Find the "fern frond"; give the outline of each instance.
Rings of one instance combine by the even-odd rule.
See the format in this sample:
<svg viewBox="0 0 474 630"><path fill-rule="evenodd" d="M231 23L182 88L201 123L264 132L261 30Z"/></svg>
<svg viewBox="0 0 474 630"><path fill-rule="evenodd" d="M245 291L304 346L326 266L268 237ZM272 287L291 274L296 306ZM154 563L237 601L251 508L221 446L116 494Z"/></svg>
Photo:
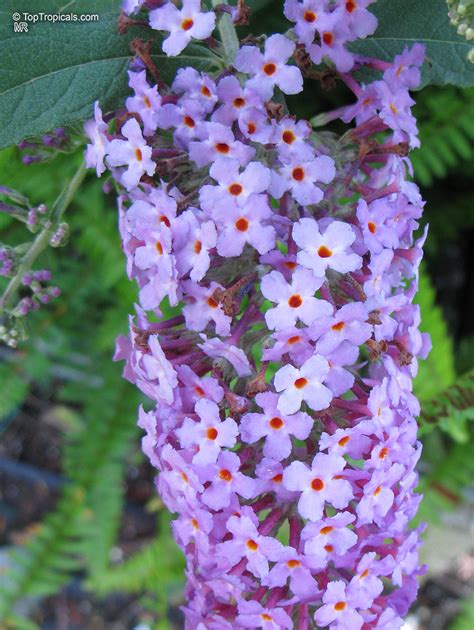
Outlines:
<svg viewBox="0 0 474 630"><path fill-rule="evenodd" d="M441 512L452 509L461 503L464 489L471 484L474 476L474 459L472 455L472 445L468 442L455 444L437 463L433 465L431 471L420 480L419 489L424 495L417 517L415 522L426 521L437 524Z"/></svg>
<svg viewBox="0 0 474 630"><path fill-rule="evenodd" d="M421 147L412 154L412 161L416 178L423 186L429 186L435 178L441 178L446 176L450 170L467 161L471 161L474 156L474 94L473 90L460 91L455 88L448 88L443 98L437 90L426 90L420 101L420 110L424 107L430 111L427 120L423 123L423 111L421 111L421 121L419 125L419 132Z"/></svg>
<svg viewBox="0 0 474 630"><path fill-rule="evenodd" d="M442 311L436 304L436 295L435 290L432 286L425 267L422 265L419 281L419 291L414 301L420 306L421 316L421 330L430 334L432 345L432 349L426 360L419 362L418 374L414 382L415 392L422 402L431 399L440 391L450 386L455 381L454 355L453 346Z"/></svg>
<svg viewBox="0 0 474 630"><path fill-rule="evenodd" d="M467 442L469 438L468 423L474 421L474 369L459 378L455 384L445 390L437 396L423 404L421 417L422 429L422 434L426 434L436 426L446 432L455 440L459 442Z"/></svg>
<svg viewBox="0 0 474 630"><path fill-rule="evenodd" d="M145 591L165 591L174 584L181 583L184 566L184 559L171 535L169 525L170 519L167 513L163 512L160 519L159 535L156 539L137 552L121 564L111 566L101 574L89 579L86 585L98 595L104 595L116 591L123 591L131 593L141 593Z"/></svg>

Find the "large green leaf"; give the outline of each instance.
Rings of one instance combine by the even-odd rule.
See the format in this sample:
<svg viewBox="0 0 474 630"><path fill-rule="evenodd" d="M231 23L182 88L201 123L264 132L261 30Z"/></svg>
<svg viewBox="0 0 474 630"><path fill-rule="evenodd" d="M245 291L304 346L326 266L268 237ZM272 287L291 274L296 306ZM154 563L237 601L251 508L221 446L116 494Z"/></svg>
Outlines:
<svg viewBox="0 0 474 630"><path fill-rule="evenodd" d="M106 110L117 106L128 92L126 70L131 56L129 45L134 37L149 37L152 32L137 28L122 36L117 35L117 20L120 4L119 0L75 0L68 2L61 0L42 0L40 8L34 0L3 0L0 10L0 40L2 53L0 59L0 148L17 142L26 137L41 134L55 127L66 125L85 118L91 114L93 102L98 99ZM157 40L153 57L164 79L171 79L179 66L188 65L211 72L219 67L219 59L204 45L190 45L179 59L171 59L162 54ZM28 23L28 32L14 32L12 15L16 12L38 13L39 9L45 13L97 13L100 19L95 22L44 22Z"/></svg>
<svg viewBox="0 0 474 630"><path fill-rule="evenodd" d="M423 68L422 86L429 84L441 85L450 84L466 87L474 85L474 66L466 58L471 46L464 38L458 35L454 27L450 24L445 0L379 0L369 8L378 17L379 26L373 37L352 44L352 50L360 54L389 60L402 51L405 45L420 42L426 46L426 61Z"/></svg>

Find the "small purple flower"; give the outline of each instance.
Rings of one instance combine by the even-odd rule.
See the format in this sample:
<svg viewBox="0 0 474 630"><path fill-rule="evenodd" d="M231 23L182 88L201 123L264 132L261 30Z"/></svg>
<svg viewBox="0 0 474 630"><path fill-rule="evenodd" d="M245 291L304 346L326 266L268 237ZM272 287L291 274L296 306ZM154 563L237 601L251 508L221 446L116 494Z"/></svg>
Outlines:
<svg viewBox="0 0 474 630"><path fill-rule="evenodd" d="M218 182L218 186L205 185L201 188L200 195L201 207L212 214L213 210L219 203L235 203L242 207L251 194L265 192L270 184L270 170L258 162L251 162L241 173L239 160L227 158L219 158L211 165L210 172L211 177Z"/></svg>
<svg viewBox="0 0 474 630"><path fill-rule="evenodd" d="M100 177L106 169L104 159L107 151L107 147L109 142L107 136L107 125L103 120L102 113L97 100L94 104L94 120L85 121L84 128L85 133L92 143L87 145L85 157L86 168L95 168L98 177Z"/></svg>
<svg viewBox="0 0 474 630"><path fill-rule="evenodd" d="M157 335L151 335L148 339L148 345L150 350L149 354L143 354L142 359L143 368L140 373L151 381L156 382L156 392L153 397L157 399L163 399L169 404L173 403L174 395L174 390L177 384L177 375L172 365L168 360L159 342Z"/></svg>
<svg viewBox="0 0 474 630"><path fill-rule="evenodd" d="M307 49L312 61L316 64L320 64L325 56L331 61L339 72L345 73L351 70L354 64L354 56L346 49L345 44L349 41L356 39L351 33L340 9L337 9L331 13L325 13L321 14L317 22L317 27L320 37L320 44L313 43Z"/></svg>
<svg viewBox="0 0 474 630"><path fill-rule="evenodd" d="M284 486L289 490L301 493L298 502L298 511L301 516L312 521L317 521L321 519L326 502L338 509L344 509L352 498L353 494L351 484L340 476L346 465L345 460L341 457L319 453L315 457L310 468L301 461L293 461L285 470L283 476Z"/></svg>
<svg viewBox="0 0 474 630"><path fill-rule="evenodd" d="M125 123L120 132L127 140L115 139L110 142L107 147L107 163L113 167L126 166L127 168L121 173L120 180L128 191L134 189L138 184L141 178L145 173L152 177L155 171L155 164L151 158L152 152L151 147L147 145L144 139L138 122L132 118Z"/></svg>
<svg viewBox="0 0 474 630"><path fill-rule="evenodd" d="M216 464L208 465L200 470L199 475L202 483L211 482L203 492L201 498L204 504L215 510L219 510L228 507L231 503L233 497L236 493L248 499L253 497L255 486L255 480L240 473L240 459L235 453L227 451L222 451L219 456Z"/></svg>
<svg viewBox="0 0 474 630"><path fill-rule="evenodd" d="M186 324L188 328L199 332L205 329L210 320L214 322L216 327L216 334L223 336L229 336L230 330L231 318L225 314L218 302L213 295L216 289L223 289L218 283L213 282L207 287L200 286L191 281L183 281L183 288L185 293L187 305L183 309L183 314L186 320Z"/></svg>
<svg viewBox="0 0 474 630"><path fill-rule="evenodd" d="M372 326L366 322L367 316L365 307L359 302L346 304L337 310L332 317L314 324L310 328L309 334L313 340L317 340L317 349L320 354L324 354L332 352L338 348L343 342L347 341L357 347L363 344L370 338L372 331Z"/></svg>
<svg viewBox="0 0 474 630"><path fill-rule="evenodd" d="M263 452L265 457L279 461L285 459L290 454L292 447L291 435L300 440L306 439L311 431L314 423L310 416L301 412L290 415L283 414L277 409L278 396L270 391L256 395L256 402L264 413L249 413L242 417L240 428L240 433L243 440L248 443L253 443L265 437Z"/></svg>
<svg viewBox="0 0 474 630"><path fill-rule="evenodd" d="M261 284L261 290L264 297L273 302L277 303L277 306L267 311L265 317L267 324L270 329L282 330L295 325L298 320L309 326L318 318L331 316L333 309L330 303L314 297L315 292L320 288L322 281L314 277L312 273L306 269L298 268L292 276L291 283L287 283L282 273L275 270L263 277Z"/></svg>
<svg viewBox="0 0 474 630"><path fill-rule="evenodd" d="M384 248L395 248L398 244L399 240L397 235L392 226L386 223L388 220L393 218L393 209L389 203L385 200L377 200L368 205L365 200L361 199L358 203L357 208L357 217L361 227L364 237L364 241L371 252L377 254L381 253Z"/></svg>
<svg viewBox="0 0 474 630"><path fill-rule="evenodd" d="M215 82L206 73L200 73L195 69L191 67L179 68L172 85L173 92L184 95L186 99L196 100L200 105L204 111L209 113L213 110L218 98Z"/></svg>
<svg viewBox="0 0 474 630"><path fill-rule="evenodd" d="M175 431L182 448L194 447L196 451L191 461L197 465L214 464L223 446L231 448L235 445L237 436L239 432L237 425L233 419L229 417L221 422L218 406L212 400L200 399L196 404L195 410L200 419L200 423L190 418L185 418L182 426Z"/></svg>
<svg viewBox="0 0 474 630"><path fill-rule="evenodd" d="M355 516L347 512L340 512L334 516L313 522L307 523L302 531L301 536L304 543L305 554L311 557L317 567L325 567L330 559L336 563L336 557L341 558L358 543L358 538L357 533L347 526L354 522Z"/></svg>
<svg viewBox="0 0 474 630"><path fill-rule="evenodd" d="M157 120L159 128L164 129L175 129L174 134L175 143L178 147L186 150L189 146L189 142L195 138L198 126L203 120L205 116L205 111L199 101L190 99L182 98L177 104L167 103L162 106L157 114Z"/></svg>
<svg viewBox="0 0 474 630"><path fill-rule="evenodd" d="M235 140L234 134L230 128L222 124L213 122L205 122L198 125L196 135L199 141L193 141L189 143L189 156L196 164L200 168L214 161L220 157L226 157L238 160L241 166L246 166L255 155L255 149L239 141Z"/></svg>
<svg viewBox="0 0 474 630"><path fill-rule="evenodd" d="M324 4L319 0L285 0L284 13L287 19L295 23L294 31L299 41L309 47L313 42L317 29L319 16L325 9Z"/></svg>
<svg viewBox="0 0 474 630"><path fill-rule="evenodd" d="M378 470L374 471L370 480L364 487L364 493L358 504L356 510L359 524L375 523L381 524L388 511L393 504L395 496L392 487L400 478L404 471L404 467L399 464L395 464L388 470Z"/></svg>
<svg viewBox="0 0 474 630"><path fill-rule="evenodd" d="M276 630L289 629L293 628L293 622L283 608L279 607L272 608L266 607L254 600L247 601L242 599L239 603L239 613L236 620L241 627L248 628L259 628L263 630Z"/></svg>
<svg viewBox="0 0 474 630"><path fill-rule="evenodd" d="M226 525L227 529L234 537L230 540L219 544L216 548L216 553L224 560L226 565L230 568L236 565L242 558L246 558L247 562L247 568L251 573L257 577L262 578L268 575L269 571L269 561L277 561L283 550L283 545L273 537L259 535L256 523L246 516L239 517L231 516Z"/></svg>
<svg viewBox="0 0 474 630"><path fill-rule="evenodd" d="M134 90L135 96L126 98L126 106L128 111L139 115L143 123L143 132L145 136L153 134L157 127L157 119L156 114L161 105L161 99L156 86L150 86L146 79L146 70L139 72L129 72L129 85Z"/></svg>
<svg viewBox="0 0 474 630"><path fill-rule="evenodd" d="M197 283L204 277L209 268L210 262L210 250L216 246L217 240L217 233L215 225L213 221L207 221L203 220L203 213L196 209L190 208L179 216L179 231L175 238L174 246L177 263L177 267L181 276L190 271L190 279Z"/></svg>
<svg viewBox="0 0 474 630"><path fill-rule="evenodd" d="M169 56L175 56L182 52L192 38L200 40L209 38L214 30L216 17L213 12L201 13L201 0L182 0L182 9L178 9L173 3L169 2L163 6L153 10L150 13L150 26L154 29L170 32L168 36L163 42L162 49Z"/></svg>
<svg viewBox="0 0 474 630"><path fill-rule="evenodd" d="M321 188L315 182L330 183L335 177L335 165L333 159L325 155L315 157L312 150L308 145L304 145L298 153L281 156L283 162L281 167L277 170L272 171L272 179L269 191L277 199L281 198L285 192L289 191L295 200L302 205L309 205L319 203L323 198L324 194Z"/></svg>
<svg viewBox="0 0 474 630"><path fill-rule="evenodd" d="M303 364L300 369L288 364L279 369L274 378L274 385L277 392L283 392L279 397L278 408L282 413L289 414L294 413L300 409L304 400L313 411L325 410L329 405L333 397L331 390L322 384L329 372L329 363L322 355L314 355Z"/></svg>
<svg viewBox="0 0 474 630"><path fill-rule="evenodd" d="M183 387L180 390L183 403L183 408L188 408L193 411L197 401L203 398L219 403L224 398L224 390L219 384L217 380L209 376L205 376L201 378L187 365L176 366L176 370L180 382Z"/></svg>
<svg viewBox="0 0 474 630"><path fill-rule="evenodd" d="M312 575L312 571L315 567L314 562L314 558L300 554L292 547L285 547L281 552L277 561L269 573L262 581L263 584L272 588L280 586L285 586L288 579L289 579L290 588L294 595L302 599L310 597L314 598L319 589L316 581Z"/></svg>
<svg viewBox="0 0 474 630"><path fill-rule="evenodd" d="M239 115L238 122L240 130L245 137L250 141L266 145L272 142L273 128L269 122L267 113L256 107L249 107Z"/></svg>
<svg viewBox="0 0 474 630"><path fill-rule="evenodd" d="M279 87L285 94L295 94L301 92L303 87L303 80L300 70L295 66L285 65L294 52L296 46L291 40L280 34L271 35L266 41L263 54L256 46L243 46L237 54L234 65L237 70L254 75L246 82L246 87L251 88L265 99L271 98L275 86Z"/></svg>
<svg viewBox="0 0 474 630"><path fill-rule="evenodd" d="M219 255L228 257L241 255L245 244L249 244L261 254L265 254L274 247L276 238L275 229L270 225L264 225L272 215L265 195L249 195L246 203L242 206L221 203L217 204L212 214L213 218L216 222L218 230L217 249Z"/></svg>
<svg viewBox="0 0 474 630"><path fill-rule="evenodd" d="M212 116L212 120L226 125L230 125L242 115L248 108L263 108L261 99L255 91L247 87L242 87L238 79L234 76L226 76L220 80L217 86L217 91L220 103L222 103L214 112Z"/></svg>
<svg viewBox="0 0 474 630"><path fill-rule="evenodd" d="M298 263L310 269L318 279L324 277L328 268L343 273L354 271L361 266L361 258L349 248L355 240L355 234L351 226L340 221L334 221L329 224L324 231L320 230L317 221L311 218L303 218L293 226L293 237L300 249L297 256Z"/></svg>
<svg viewBox="0 0 474 630"><path fill-rule="evenodd" d="M307 121L303 120L297 121L289 117L285 117L274 127L273 142L276 144L279 155L286 155L297 154L302 151L307 151L306 141L311 133L311 126Z"/></svg>
<svg viewBox="0 0 474 630"><path fill-rule="evenodd" d="M361 606L359 598L351 593L351 590L344 581L338 580L328 584L326 591L323 596L323 606L317 610L314 617L318 626L325 627L329 626L334 630L360 630L364 622L363 617L358 613L357 608Z"/></svg>
<svg viewBox="0 0 474 630"><path fill-rule="evenodd" d="M344 429L339 428L331 435L325 432L322 433L319 442L319 446L322 451L326 450L331 454L341 456L347 455L356 460L361 459L365 453L367 453L372 443L368 436L372 433L373 428L373 423L369 421L362 421L353 427Z"/></svg>
<svg viewBox="0 0 474 630"><path fill-rule="evenodd" d="M425 57L425 47L419 43L415 43L410 50L406 46L402 53L396 56L393 61L393 65L384 72L383 79L393 88L407 88L411 89L415 88L419 85L421 78L420 68L424 61Z"/></svg>
<svg viewBox="0 0 474 630"><path fill-rule="evenodd" d="M354 38L364 38L374 33L377 27L378 21L374 14L365 9L376 0L338 0L338 5L344 12L341 17L345 24L351 32Z"/></svg>

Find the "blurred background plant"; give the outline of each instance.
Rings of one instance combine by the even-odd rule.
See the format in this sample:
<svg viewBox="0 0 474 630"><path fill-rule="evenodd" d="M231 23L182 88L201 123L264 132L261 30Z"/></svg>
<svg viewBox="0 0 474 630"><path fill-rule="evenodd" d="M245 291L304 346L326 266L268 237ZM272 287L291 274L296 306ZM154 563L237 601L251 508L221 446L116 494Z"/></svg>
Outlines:
<svg viewBox="0 0 474 630"><path fill-rule="evenodd" d="M49 270L62 295L52 303L27 315L28 338L15 349L0 345L0 618L11 628L180 628L183 560L169 533L169 519L155 493L153 475L140 450L140 431L135 425L136 407L141 401L133 386L121 379L121 366L111 362L116 335L124 332L136 295L135 286L128 281L119 242L114 194L106 193L107 185L89 174L64 215L70 234L68 247L58 250L46 249L40 264ZM430 86L418 93L416 110L423 147L412 155L416 178L427 201L424 221L430 224L418 301L422 311L422 330L431 333L433 349L427 361L421 364L414 388L422 401L421 438L424 444L420 485L425 497L417 521L427 521L431 531L447 531L448 513L464 515L474 501L472 483L474 472L474 224L472 179L474 160L474 89ZM24 165L18 147L0 151L1 183L24 194L34 208L43 203L52 208L66 181L75 174L82 157L81 149L52 154L49 159ZM467 599L474 575L473 558L465 549L451 577L450 606L415 627L463 630L473 627L474 607ZM313 102L292 96L291 109L306 118L339 105L348 97L340 84L325 92L315 81ZM24 227L6 213L0 213L1 239L14 246L24 240ZM441 598L437 581L430 577L432 591L423 590L419 606L429 608L431 599ZM271 13L263 14L259 20L272 30ZM79 129L67 131L77 138Z"/></svg>

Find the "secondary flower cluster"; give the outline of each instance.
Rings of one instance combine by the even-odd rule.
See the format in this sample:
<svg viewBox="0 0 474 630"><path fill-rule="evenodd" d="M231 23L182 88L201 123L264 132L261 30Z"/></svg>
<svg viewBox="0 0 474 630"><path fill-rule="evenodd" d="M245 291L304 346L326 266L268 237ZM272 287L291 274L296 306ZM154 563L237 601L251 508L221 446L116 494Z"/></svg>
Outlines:
<svg viewBox="0 0 474 630"><path fill-rule="evenodd" d="M139 423L146 433L142 448L159 471L157 487L168 509L178 515L172 529L187 558L187 629L328 627L341 630L398 629L417 591L419 531L407 529L420 501L415 468L421 448L416 436L419 405L411 390L418 357L427 353L429 342L419 331L420 311L413 303L424 236L413 240L423 205L417 186L409 180L408 149L418 143L408 90L418 83L423 51L419 45L404 51L391 63L364 59L381 77L365 86L346 73L342 77L355 95L356 103L326 116L357 124L341 138L314 133L309 123L290 116L273 93L296 94L304 88L301 71L294 62L297 39L316 64L325 56L343 73L363 62L346 51L344 43L373 32L377 21L365 8L370 2L286 1L284 14L296 24L292 33L267 37L263 46L243 45L231 68L217 76L182 67L169 89L150 84L145 67L129 72L132 94L116 115L113 134L96 104L95 120L88 123L87 164L101 175L107 167L123 189L119 197L119 223L129 276L138 282L140 304L130 322L130 337L118 339L116 358L126 360L125 375L155 403L151 411L140 410ZM214 26L215 14L200 12L200 2L183 1L182 10L167 2L149 12L152 27L171 31L164 51L176 55L192 37L208 37ZM126 2L129 14L142 3Z"/></svg>

